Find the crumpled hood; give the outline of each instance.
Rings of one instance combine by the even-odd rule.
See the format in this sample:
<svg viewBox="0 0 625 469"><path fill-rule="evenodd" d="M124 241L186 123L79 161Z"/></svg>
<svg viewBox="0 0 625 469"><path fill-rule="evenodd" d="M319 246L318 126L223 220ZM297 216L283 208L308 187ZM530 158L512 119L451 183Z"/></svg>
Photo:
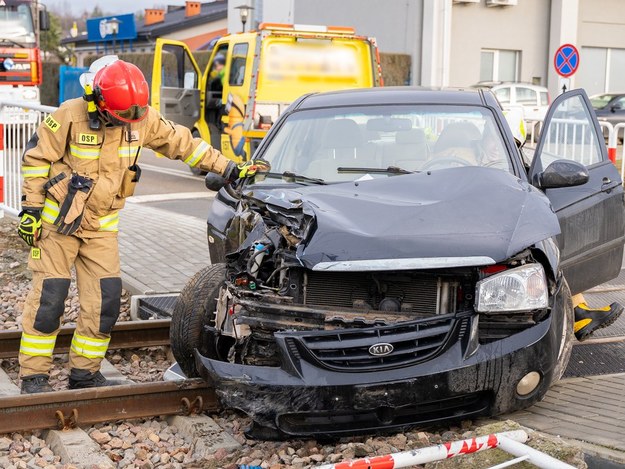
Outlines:
<svg viewBox="0 0 625 469"><path fill-rule="evenodd" d="M503 261L534 243L561 233L559 223L547 197L529 184L506 172L496 169L473 167L462 167L407 175L323 186L308 186L290 190L257 191L255 196L280 209L300 208L316 217L316 227L298 250L298 258L309 269L323 262L393 259L489 257L496 262Z"/></svg>

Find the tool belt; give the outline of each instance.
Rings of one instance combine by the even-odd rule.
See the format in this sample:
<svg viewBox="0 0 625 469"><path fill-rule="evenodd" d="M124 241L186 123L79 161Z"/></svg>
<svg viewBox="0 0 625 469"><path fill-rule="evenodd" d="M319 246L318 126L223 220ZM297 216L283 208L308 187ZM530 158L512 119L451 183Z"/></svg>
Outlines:
<svg viewBox="0 0 625 469"><path fill-rule="evenodd" d="M93 186L93 180L89 178L76 174L72 174L71 178L67 177L64 172L46 182L44 189L54 197L61 204L59 214L54 223L58 227L57 231L62 234L67 235L71 235L77 231L82 221L87 199Z"/></svg>

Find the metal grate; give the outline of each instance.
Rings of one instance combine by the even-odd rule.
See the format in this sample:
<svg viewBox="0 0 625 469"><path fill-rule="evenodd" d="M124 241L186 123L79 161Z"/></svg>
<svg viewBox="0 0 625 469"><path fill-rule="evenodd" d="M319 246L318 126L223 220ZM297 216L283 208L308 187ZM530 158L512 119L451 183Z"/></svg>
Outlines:
<svg viewBox="0 0 625 469"><path fill-rule="evenodd" d="M409 365L430 359L442 352L459 324L452 314L422 320L407 322L391 326L356 329L349 329L295 333L290 339L298 343L302 354L306 354L323 367L335 370L360 372L377 370ZM390 344L393 351L383 356L373 355L370 351L371 347L382 344Z"/></svg>
<svg viewBox="0 0 625 469"><path fill-rule="evenodd" d="M148 296L138 299L138 317L143 320L156 318L163 319L167 319L171 318L178 296L179 295L168 295L164 296L159 295L155 296Z"/></svg>
<svg viewBox="0 0 625 469"><path fill-rule="evenodd" d="M614 342L612 343L580 344L576 344L573 348L570 360L567 368L563 376L564 378L622 373L625 372L625 361L622 360L625 355L625 342Z"/></svg>

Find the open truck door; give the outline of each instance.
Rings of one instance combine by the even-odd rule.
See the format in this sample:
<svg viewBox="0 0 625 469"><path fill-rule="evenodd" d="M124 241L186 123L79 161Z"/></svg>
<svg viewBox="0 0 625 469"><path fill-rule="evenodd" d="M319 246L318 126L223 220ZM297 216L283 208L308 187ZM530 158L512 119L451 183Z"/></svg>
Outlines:
<svg viewBox="0 0 625 469"><path fill-rule="evenodd" d="M178 41L158 38L156 42L153 68L151 94L151 105L158 110L167 119L193 129L201 115L200 87L202 74L189 48L185 43Z"/></svg>
<svg viewBox="0 0 625 469"><path fill-rule="evenodd" d="M619 172L608 157L605 142L598 122L586 93L579 89L561 95L554 100L546 116L529 174L531 182L540 187L541 176L546 168L556 160L574 161L584 166L588 174L588 180L583 184L570 187L542 188L551 202L560 222L561 232L557 239L560 248L562 269L573 293L579 293L618 276L621 269L625 236L625 226L624 193Z"/></svg>

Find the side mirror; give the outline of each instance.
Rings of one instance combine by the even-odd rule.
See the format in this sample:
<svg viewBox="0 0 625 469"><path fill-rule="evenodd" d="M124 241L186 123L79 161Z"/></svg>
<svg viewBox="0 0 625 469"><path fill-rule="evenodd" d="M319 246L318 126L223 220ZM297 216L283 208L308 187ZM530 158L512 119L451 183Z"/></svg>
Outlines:
<svg viewBox="0 0 625 469"><path fill-rule="evenodd" d="M40 31L49 31L50 29L50 21L49 12L46 10L40 10L39 13L39 27Z"/></svg>
<svg viewBox="0 0 625 469"><path fill-rule="evenodd" d="M542 172L536 175L534 185L541 189L580 186L589 181L589 174L587 168L583 165L577 162L568 160L561 159L553 162Z"/></svg>
<svg viewBox="0 0 625 469"><path fill-rule="evenodd" d="M226 180L221 176L215 173L208 172L205 177L205 185L209 190L214 191L218 191L226 185Z"/></svg>
<svg viewBox="0 0 625 469"><path fill-rule="evenodd" d="M618 110L622 110L622 104L620 103L616 103L611 107L611 111L614 112Z"/></svg>

